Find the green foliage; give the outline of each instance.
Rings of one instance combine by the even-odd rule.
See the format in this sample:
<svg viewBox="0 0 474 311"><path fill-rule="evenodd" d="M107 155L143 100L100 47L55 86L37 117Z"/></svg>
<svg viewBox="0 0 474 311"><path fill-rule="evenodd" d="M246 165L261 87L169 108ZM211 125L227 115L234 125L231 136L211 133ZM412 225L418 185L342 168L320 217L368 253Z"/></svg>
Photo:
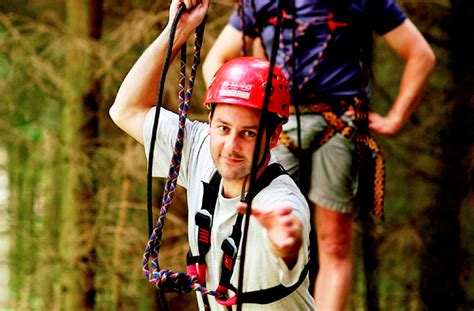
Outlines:
<svg viewBox="0 0 474 311"><path fill-rule="evenodd" d="M100 41L67 35L62 4L56 1L2 1L0 11L0 147L7 147L9 158L8 173L10 177L11 198L8 210L11 220L11 236L18 250L11 253L11 308L22 310L61 309L62 291L55 283L64 275L67 264L60 255L58 237L69 234L60 228L59 210L61 193L56 176L66 156L60 151L64 144L61 126L65 92L72 92L80 99L97 81L100 85L98 120L100 133L96 139L82 142L72 159L89 169L79 172L81 185L95 194L86 210L89 227L70 239L79 239L84 252L95 249L91 266L94 270L95 310L148 310L157 306L154 291L141 274L141 257L147 238L145 202L146 166L143 149L115 127L108 117L108 110L124 77L136 59L167 23L167 2L123 1L112 0L104 1L105 16ZM453 109L446 90L452 87L447 46L447 19L450 4L443 0L435 3L404 2L404 7L432 44L438 59L438 66L428 85L422 101L407 125L397 137L386 139L379 137L386 159L387 171L386 206L387 222L375 226L378 284L381 310L422 310L419 292L420 271L424 232L418 231L421 213L432 205L440 186L440 172L443 168L441 142L447 126L446 116ZM376 112L385 113L396 95L403 64L382 42L376 39L372 107ZM185 192L180 189L166 223L160 265L184 272L184 257L187 250ZM215 1L211 5L203 47L202 58L227 20L234 1ZM79 91L67 75L67 45L80 55L86 56L92 69L90 81ZM354 288L350 302L351 310L365 309L365 284L361 259L360 234L356 234ZM468 250L474 240L472 202L472 193L463 204L461 228L464 248ZM177 91L178 70L175 63L169 72L164 98L166 107L174 110ZM205 88L202 79L197 79L191 111L192 118L205 119L207 113L200 104ZM193 294L180 297L169 295L170 302L176 309L195 308ZM474 299L473 282L466 267L463 278L468 299ZM473 255L468 252L465 259L467 267L474 264ZM156 196L161 193L162 183L157 181L154 186ZM85 119L79 128L91 120Z"/></svg>
<svg viewBox="0 0 474 311"><path fill-rule="evenodd" d="M21 272L20 267L29 266L28 274L12 274L11 283L10 306L16 309L30 309L41 310L48 307L61 308L63 294L57 282L68 273L69 265L60 254L59 237L69 234L62 230L60 214L61 190L54 175L59 173L60 163L65 160L62 150L64 144L61 126L65 92L72 94L88 88L95 81L100 81L99 125L100 135L97 141L87 141L71 159L90 169L79 173L82 186L95 191L94 205L89 208L92 226L73 239L79 239L85 255L92 242L97 253L92 266L95 272L96 309L149 309L156 305L154 290L142 276L140 263L147 236L145 205L145 163L142 148L131 141L109 121L108 109L124 76L133 63L168 21L166 5L161 0L151 5L138 1L104 1L105 15L103 35L99 41L67 35L63 7L54 5L51 1L15 2L0 14L0 90L2 97L0 125L0 141L9 146L10 162L8 173L11 177L11 199L8 208L12 221L10 225L12 239L17 242L17 251L11 253L11 270ZM180 271L185 270L186 236L186 212L183 192L175 198L176 213L168 218L163 246L168 254L161 259L161 265ZM77 89L67 75L67 57L71 52L86 56L93 69L90 84ZM175 67L170 72L165 98L175 98L177 71ZM188 295L184 298L170 296L169 305L193 305L194 295ZM24 259L25 250L33 250L30 245L39 245L42 252ZM204 83L198 80L195 94L201 98L204 91ZM29 165L17 155L34 154L34 160ZM25 232L25 220L35 231L35 239ZM203 108L199 106L193 110L199 117ZM154 186L157 195L162 188L161 183ZM133 184L129 189L123 187L127 183ZM229 11L231 4L225 4L224 8ZM31 200L19 200L27 195ZM22 152L13 152L21 147ZM93 149L93 158L88 156ZM84 94L77 93L78 99Z"/></svg>

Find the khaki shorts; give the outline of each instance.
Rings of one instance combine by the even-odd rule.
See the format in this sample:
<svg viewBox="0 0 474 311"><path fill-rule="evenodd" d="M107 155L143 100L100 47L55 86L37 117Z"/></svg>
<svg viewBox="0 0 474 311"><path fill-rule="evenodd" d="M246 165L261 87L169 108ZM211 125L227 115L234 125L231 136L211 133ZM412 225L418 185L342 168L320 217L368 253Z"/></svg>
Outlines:
<svg viewBox="0 0 474 311"><path fill-rule="evenodd" d="M357 211L356 195L358 182L358 165L354 142L338 133L314 152L305 156L301 163L301 168L304 173L300 176L305 179L300 185L311 202L334 211L344 213L353 213ZM319 115L306 114L300 116L302 148L307 150L318 133L324 129L327 124L323 117ZM298 174L299 160L282 143L272 150L277 159L298 184L300 175ZM289 121L284 127L284 132L297 144L297 125L295 116L291 115ZM343 117L344 121L351 122L350 118Z"/></svg>

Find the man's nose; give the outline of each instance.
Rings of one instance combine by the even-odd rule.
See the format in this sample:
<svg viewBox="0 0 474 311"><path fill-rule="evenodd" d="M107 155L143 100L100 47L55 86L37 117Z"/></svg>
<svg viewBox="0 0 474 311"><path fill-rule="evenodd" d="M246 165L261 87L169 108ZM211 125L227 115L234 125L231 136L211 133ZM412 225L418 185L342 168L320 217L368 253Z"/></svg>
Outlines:
<svg viewBox="0 0 474 311"><path fill-rule="evenodd" d="M228 135L225 143L227 151L240 151L241 149L240 138L238 134L231 133L233 134Z"/></svg>

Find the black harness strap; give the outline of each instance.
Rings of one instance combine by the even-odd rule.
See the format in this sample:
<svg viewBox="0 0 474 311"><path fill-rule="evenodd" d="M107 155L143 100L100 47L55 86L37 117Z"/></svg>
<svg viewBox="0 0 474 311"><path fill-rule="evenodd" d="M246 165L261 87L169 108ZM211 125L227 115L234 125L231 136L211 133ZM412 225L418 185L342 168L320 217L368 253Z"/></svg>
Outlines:
<svg viewBox="0 0 474 311"><path fill-rule="evenodd" d="M220 174L216 171L212 177L210 183L203 182L203 186L204 190L203 192L202 207L201 211L195 215L195 222L199 229L198 232L198 241L199 257L198 264L205 264L205 256L208 252L210 248L210 241L213 218L215 207L217 200L220 182L221 178Z"/></svg>
<svg viewBox="0 0 474 311"><path fill-rule="evenodd" d="M217 202L218 193L221 176L216 172L212 177L210 183L203 182L204 192L203 190L202 210L195 215L195 222L198 226L198 244L199 256L193 256L190 249L188 253L187 263L188 267L195 266L196 262L198 265L198 269L197 274L199 282L202 286L206 286L206 279L207 268L205 260L205 257L210 248L211 231L216 202ZM207 295L202 295L203 302L205 306L206 310L210 309L209 303Z"/></svg>
<svg viewBox="0 0 474 311"><path fill-rule="evenodd" d="M267 304L277 301L287 296L297 289L301 285L305 279L310 267L309 261L301 273L299 278L297 282L293 285L289 287L285 287L285 286L281 284L274 287L269 288L256 291L246 292L242 293L242 303Z"/></svg>
<svg viewBox="0 0 474 311"><path fill-rule="evenodd" d="M199 256L193 256L194 259L188 259L192 262L201 264L205 262L205 257L210 248L210 238L214 212L215 210L221 178L220 174L216 170L209 183L203 182L203 190L202 209L195 215L195 222L198 227L198 244ZM246 201L253 198L259 192L264 188L270 184L272 180L283 174L287 174L281 165L274 163L267 167L252 191L247 194ZM242 214L239 214L230 237L238 237L242 221ZM240 244L240 239L238 245Z"/></svg>

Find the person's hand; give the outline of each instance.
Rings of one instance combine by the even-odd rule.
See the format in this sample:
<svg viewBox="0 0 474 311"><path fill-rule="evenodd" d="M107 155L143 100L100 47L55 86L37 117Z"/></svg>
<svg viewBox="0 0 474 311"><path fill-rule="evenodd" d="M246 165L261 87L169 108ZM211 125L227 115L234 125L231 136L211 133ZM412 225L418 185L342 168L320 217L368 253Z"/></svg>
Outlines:
<svg viewBox="0 0 474 311"><path fill-rule="evenodd" d="M173 0L170 7L169 20L169 26L171 25L182 2L186 5L186 10L181 16L178 25L178 29L186 29L190 33L201 23L205 16L208 10L209 0Z"/></svg>
<svg viewBox="0 0 474 311"><path fill-rule="evenodd" d="M392 117L388 116L384 117L374 112L368 112L368 128L373 132L378 135L387 136L393 136L398 133L401 127L401 123L399 118ZM344 114L348 116L354 118L355 114L354 108L351 106Z"/></svg>
<svg viewBox="0 0 474 311"><path fill-rule="evenodd" d="M284 259L291 257L297 258L298 252L302 242L302 223L292 212L292 208L286 205L279 205L274 207L271 209L264 209L260 207L252 206L251 213L263 227L267 230L270 241L270 249L272 250L273 254ZM239 213L245 213L247 207L247 203L239 202L237 206Z"/></svg>
<svg viewBox="0 0 474 311"><path fill-rule="evenodd" d="M369 129L376 134L386 136L394 136L399 130L401 126L399 120L390 116L384 117L378 114L373 112L369 112L368 117L369 124L368 125Z"/></svg>

